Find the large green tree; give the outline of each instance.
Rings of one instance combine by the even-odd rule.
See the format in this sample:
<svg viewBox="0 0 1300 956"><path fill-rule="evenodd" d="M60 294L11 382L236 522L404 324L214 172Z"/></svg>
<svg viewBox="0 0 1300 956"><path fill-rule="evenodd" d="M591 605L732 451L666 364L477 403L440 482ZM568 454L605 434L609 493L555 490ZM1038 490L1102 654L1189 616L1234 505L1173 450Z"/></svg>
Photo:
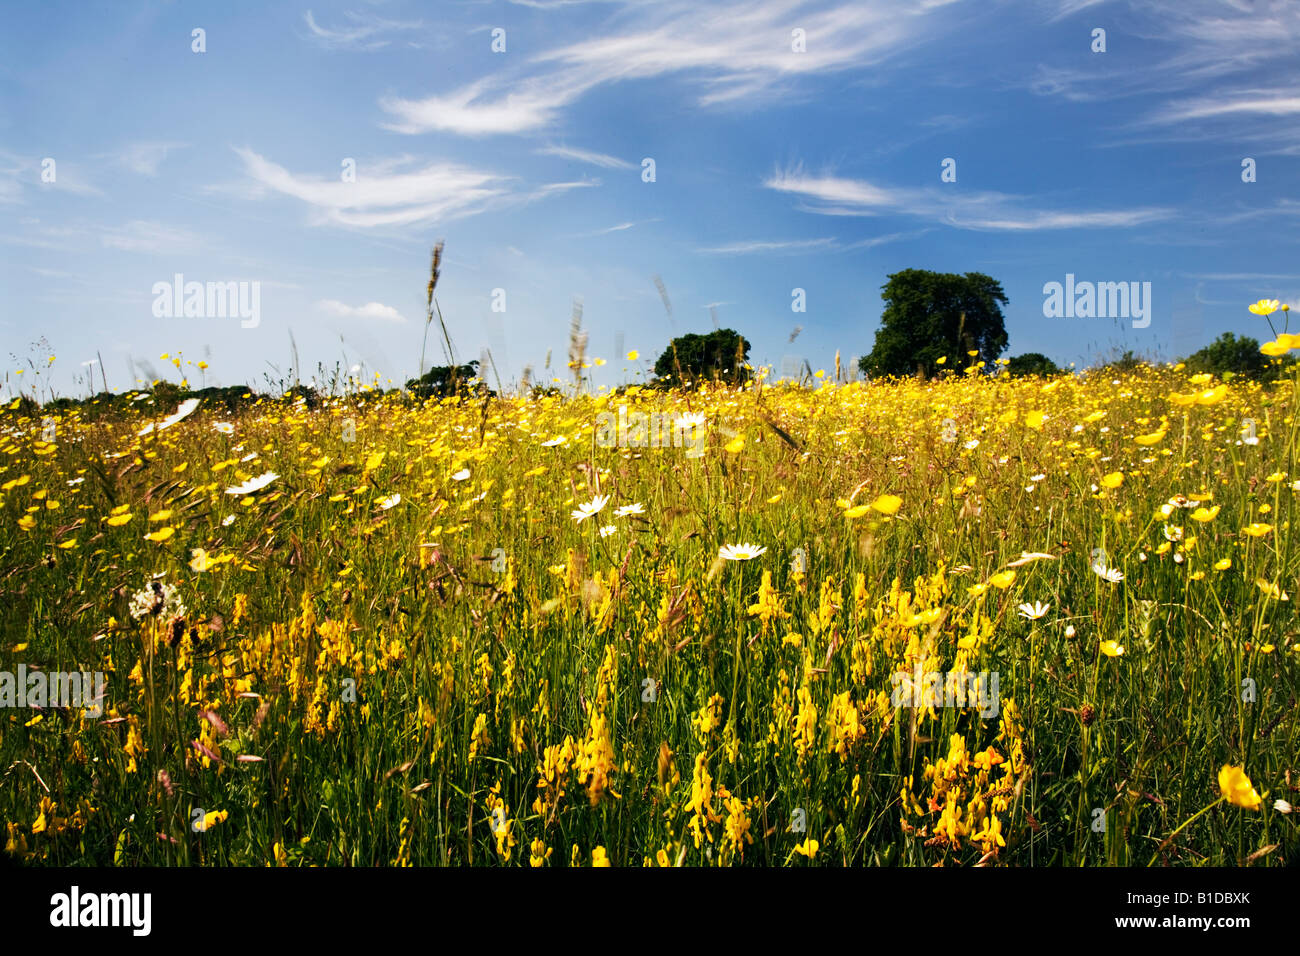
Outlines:
<svg viewBox="0 0 1300 956"><path fill-rule="evenodd" d="M466 364L453 367L436 366L430 369L419 379L411 379L406 382L406 389L419 398L437 397L442 398L454 395L467 396L471 394L470 381L478 376L479 368L479 360L474 360ZM480 381L477 385L477 391L495 394Z"/></svg>
<svg viewBox="0 0 1300 956"><path fill-rule="evenodd" d="M691 333L674 339L658 358L654 366L655 382L669 387L717 380L733 384L748 380L750 372L746 364L751 344L732 329L719 329L705 335Z"/></svg>
<svg viewBox="0 0 1300 956"><path fill-rule="evenodd" d="M862 372L883 377L888 375L935 374L941 367L937 360L947 356L947 368L962 367L969 351L978 351L978 357L991 365L1007 347L1007 336L1001 307L1009 302L999 282L982 273L950 274L910 269L890 275L882 291L885 307L872 351L859 362Z"/></svg>
<svg viewBox="0 0 1300 956"><path fill-rule="evenodd" d="M1189 370L1197 372L1209 372L1221 376L1227 373L1255 378L1267 378L1270 370L1270 361L1260 350L1260 343L1254 338L1247 336L1236 337L1232 332L1224 332L1212 343L1189 356L1184 360Z"/></svg>

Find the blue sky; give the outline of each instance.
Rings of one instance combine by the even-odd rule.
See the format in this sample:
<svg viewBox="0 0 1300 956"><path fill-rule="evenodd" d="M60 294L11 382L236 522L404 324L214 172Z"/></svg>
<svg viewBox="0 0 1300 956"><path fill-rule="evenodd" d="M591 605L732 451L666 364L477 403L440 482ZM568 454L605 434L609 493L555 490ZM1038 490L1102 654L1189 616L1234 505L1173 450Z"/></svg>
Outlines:
<svg viewBox="0 0 1300 956"><path fill-rule="evenodd" d="M871 349L887 275L905 268L986 272L1004 284L1011 355L1034 350L1081 365L1118 346L1167 357L1188 354L1226 329L1268 339L1268 327L1245 307L1262 296L1300 304L1295 217L1300 208L1300 4L1278 0L856 0L847 4L765 0L734 4L668 0L312 3L48 3L10 6L0 36L0 342L9 395L18 365L58 355L39 387L84 393L85 363L102 355L109 386L121 391L152 371L178 377L161 352L208 361L207 384L256 384L289 368L292 333L305 380L318 365L345 361L399 382L418 371L430 247L447 240L438 299L462 361L490 348L503 380L563 374L573 299L581 296L597 384L624 377L618 343L651 362L672 335L732 326L750 339L755 364L807 358L814 370ZM1125 318L1044 318L1044 285L1070 273L1079 281L1152 283L1152 322L1140 330ZM154 286L179 274L193 282L259 282L261 308L255 328L230 317L156 317ZM956 160L956 182L941 182L943 160ZM793 289L805 290L806 312L792 312ZM1242 182L1245 158L1254 159L1256 182ZM654 159L655 182L643 182L643 159ZM504 289L505 312L493 311L493 289ZM653 276L659 276L672 304L668 316ZM1095 29L1105 29L1105 52L1093 52ZM355 161L355 182L342 181L347 158Z"/></svg>

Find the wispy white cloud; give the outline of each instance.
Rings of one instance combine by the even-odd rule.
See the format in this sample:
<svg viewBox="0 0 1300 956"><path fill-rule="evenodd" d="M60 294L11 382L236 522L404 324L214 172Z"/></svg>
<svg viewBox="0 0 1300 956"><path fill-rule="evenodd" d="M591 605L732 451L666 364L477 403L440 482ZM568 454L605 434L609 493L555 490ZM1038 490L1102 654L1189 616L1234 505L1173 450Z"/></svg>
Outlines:
<svg viewBox="0 0 1300 956"><path fill-rule="evenodd" d="M250 180L258 187L301 200L311 206L317 221L364 228L449 220L481 211L490 201L508 196L507 179L492 173L453 163L434 163L406 171L400 171L405 162L393 161L360 168L355 182L293 173L248 148L236 148Z"/></svg>
<svg viewBox="0 0 1300 956"><path fill-rule="evenodd" d="M386 322L403 323L407 321L396 308L376 301L370 302L360 306L350 306L338 300L327 299L317 302L317 307L328 314L339 318L358 319Z"/></svg>
<svg viewBox="0 0 1300 956"><path fill-rule="evenodd" d="M933 0L920 4L903 0L865 0L829 6L798 0L773 0L705 6L686 0L665 0L655 4L630 4L628 23L621 31L616 28L539 54L516 76L482 78L450 92L414 99L392 96L381 99L380 107L394 118L386 127L402 133L451 132L471 136L532 132L553 124L565 107L596 87L621 81L680 75L696 85L699 105L745 102L745 106L786 92L790 82L801 77L868 68L905 53L913 56L927 40L960 28L956 17L932 14L961 0ZM803 52L793 50L793 30L803 31Z"/></svg>
<svg viewBox="0 0 1300 956"><path fill-rule="evenodd" d="M812 252L827 249L835 244L835 238L817 238L802 240L780 240L776 241L756 240L737 241L719 246L695 249L697 253L715 255L740 255L770 253L791 253Z"/></svg>
<svg viewBox="0 0 1300 956"><path fill-rule="evenodd" d="M1150 122L1173 123L1191 120L1234 116L1259 117L1279 117L1300 114L1300 92L1283 93L1273 90L1251 90L1230 93L1218 92L1170 104L1150 117Z"/></svg>
<svg viewBox="0 0 1300 956"><path fill-rule="evenodd" d="M139 175L150 177L156 176L161 165L166 159L169 153L175 150L184 148L189 144L174 142L138 142L126 146L114 153L100 155L111 159L119 165Z"/></svg>
<svg viewBox="0 0 1300 956"><path fill-rule="evenodd" d="M332 28L327 28L318 24L312 11L308 10L303 16L311 38L324 48L338 50L372 51L382 49L392 43L393 35L422 29L423 23L388 20L371 13L362 14L350 11L344 15L349 25Z"/></svg>
<svg viewBox="0 0 1300 956"><path fill-rule="evenodd" d="M168 226L156 221L134 220L119 227L114 227L103 230L100 237L102 245L107 248L130 252L160 253L165 252L172 253L191 252L201 247L203 243L199 236L185 229Z"/></svg>
<svg viewBox="0 0 1300 956"><path fill-rule="evenodd" d="M955 195L938 188L884 188L865 181L826 175L809 175L797 166L792 170L776 173L765 181L767 188L800 197L803 201L799 207L805 211L828 215L852 215L867 216L888 214L913 216L964 229L995 231L1026 231L1078 228L1131 227L1171 218L1173 211L1158 206L1110 210L1047 210L1030 207L1024 198L990 191Z"/></svg>
<svg viewBox="0 0 1300 956"><path fill-rule="evenodd" d="M661 221L660 217L650 219L635 221L629 221L621 223L606 228L578 234L572 238L587 238L605 235L629 230L639 225L649 224Z"/></svg>
<svg viewBox="0 0 1300 956"><path fill-rule="evenodd" d="M560 145L553 145L534 151L541 155L551 155L575 160L604 168L631 169L636 168L633 163L608 155Z"/></svg>

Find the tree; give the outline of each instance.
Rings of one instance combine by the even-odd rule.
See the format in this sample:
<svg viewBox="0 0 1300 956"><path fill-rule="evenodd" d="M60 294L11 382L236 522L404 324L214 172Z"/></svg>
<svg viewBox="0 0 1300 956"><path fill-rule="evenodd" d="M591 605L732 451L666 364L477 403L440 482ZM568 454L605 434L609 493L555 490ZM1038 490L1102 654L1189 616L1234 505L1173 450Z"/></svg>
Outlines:
<svg viewBox="0 0 1300 956"><path fill-rule="evenodd" d="M696 384L702 381L718 380L732 384L747 381L751 373L746 364L751 344L732 329L719 329L705 335L691 333L674 339L654 363L655 383L668 387Z"/></svg>
<svg viewBox="0 0 1300 956"><path fill-rule="evenodd" d="M470 380L478 376L479 360L474 360L467 364L453 367L447 366L436 366L431 368L418 379L411 379L406 382L406 388L418 398L438 397L443 398L455 395L467 396L474 393L470 387ZM477 391L483 391L487 387L480 382Z"/></svg>
<svg viewBox="0 0 1300 956"><path fill-rule="evenodd" d="M1047 376L1054 375L1060 372L1060 368L1049 358L1041 353L1031 352L1012 357L1006 367L1010 375L1017 376Z"/></svg>
<svg viewBox="0 0 1300 956"><path fill-rule="evenodd" d="M1268 377L1270 361L1260 350L1260 343L1254 338L1247 336L1236 337L1232 332L1224 332L1212 343L1189 356L1184 360L1188 369L1195 372L1207 372L1222 376L1226 373L1258 379Z"/></svg>
<svg viewBox="0 0 1300 956"><path fill-rule="evenodd" d="M999 282L982 273L950 274L911 269L890 275L881 295L886 304L871 353L860 360L860 367L866 375L887 375L935 374L941 367L937 360L946 356L949 363L962 364L968 351L977 351L979 359L992 364L1008 345L1001 308L1009 302Z"/></svg>

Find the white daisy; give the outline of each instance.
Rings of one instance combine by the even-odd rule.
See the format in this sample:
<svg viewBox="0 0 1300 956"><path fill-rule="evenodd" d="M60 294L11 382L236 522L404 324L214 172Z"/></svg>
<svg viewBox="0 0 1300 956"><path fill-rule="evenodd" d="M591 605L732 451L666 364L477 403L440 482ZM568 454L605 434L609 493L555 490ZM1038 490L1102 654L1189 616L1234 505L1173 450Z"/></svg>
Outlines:
<svg viewBox="0 0 1300 956"><path fill-rule="evenodd" d="M743 543L735 545L724 545L719 550L718 557L728 561L750 560L760 556L766 552L766 547L760 547L756 545L747 543Z"/></svg>
<svg viewBox="0 0 1300 956"><path fill-rule="evenodd" d="M613 513L614 517L619 518L631 515L640 515L645 513L644 506L640 503L633 503L633 504L622 506L616 509Z"/></svg>
<svg viewBox="0 0 1300 956"><path fill-rule="evenodd" d="M227 516L222 520L221 524L223 527L228 526L234 522L236 518L236 516L232 514Z"/></svg>
<svg viewBox="0 0 1300 956"><path fill-rule="evenodd" d="M597 495L589 502L580 504L577 509L571 512L571 516L575 521L580 522L596 514L602 510L609 501L609 495Z"/></svg>
<svg viewBox="0 0 1300 956"><path fill-rule="evenodd" d="M617 530L615 526L611 525L607 525L600 528L599 533L602 538L615 534Z"/></svg>
<svg viewBox="0 0 1300 956"><path fill-rule="evenodd" d="M181 403L174 414L163 420L155 425L151 423L143 428L138 432L138 437L142 437L155 431L161 431L182 420L192 413L200 405L200 400L196 398L190 398Z"/></svg>
<svg viewBox="0 0 1300 956"><path fill-rule="evenodd" d="M1020 615L1031 621L1041 619L1050 609L1050 604L1045 605L1040 602L1034 602L1033 604L1025 603L1019 605L1017 609Z"/></svg>
<svg viewBox="0 0 1300 956"><path fill-rule="evenodd" d="M224 493L232 495L244 495L258 491L265 487L280 476L276 473L268 471L257 477L250 478L238 486L227 487Z"/></svg>
<svg viewBox="0 0 1300 956"><path fill-rule="evenodd" d="M1092 570L1099 576L1111 583L1118 583L1124 581L1124 575L1119 570L1112 568L1107 568L1104 563L1099 562L1092 566Z"/></svg>
<svg viewBox="0 0 1300 956"><path fill-rule="evenodd" d="M224 435L232 435L234 431L234 425L228 422L214 422L213 425L214 430Z"/></svg>
<svg viewBox="0 0 1300 956"><path fill-rule="evenodd" d="M401 502L402 499L400 493L396 493L393 495L385 498L377 502L378 506L381 510L389 510Z"/></svg>
<svg viewBox="0 0 1300 956"><path fill-rule="evenodd" d="M469 469L462 469L451 476L452 480L458 481L462 481L466 480L470 477L470 473Z"/></svg>

